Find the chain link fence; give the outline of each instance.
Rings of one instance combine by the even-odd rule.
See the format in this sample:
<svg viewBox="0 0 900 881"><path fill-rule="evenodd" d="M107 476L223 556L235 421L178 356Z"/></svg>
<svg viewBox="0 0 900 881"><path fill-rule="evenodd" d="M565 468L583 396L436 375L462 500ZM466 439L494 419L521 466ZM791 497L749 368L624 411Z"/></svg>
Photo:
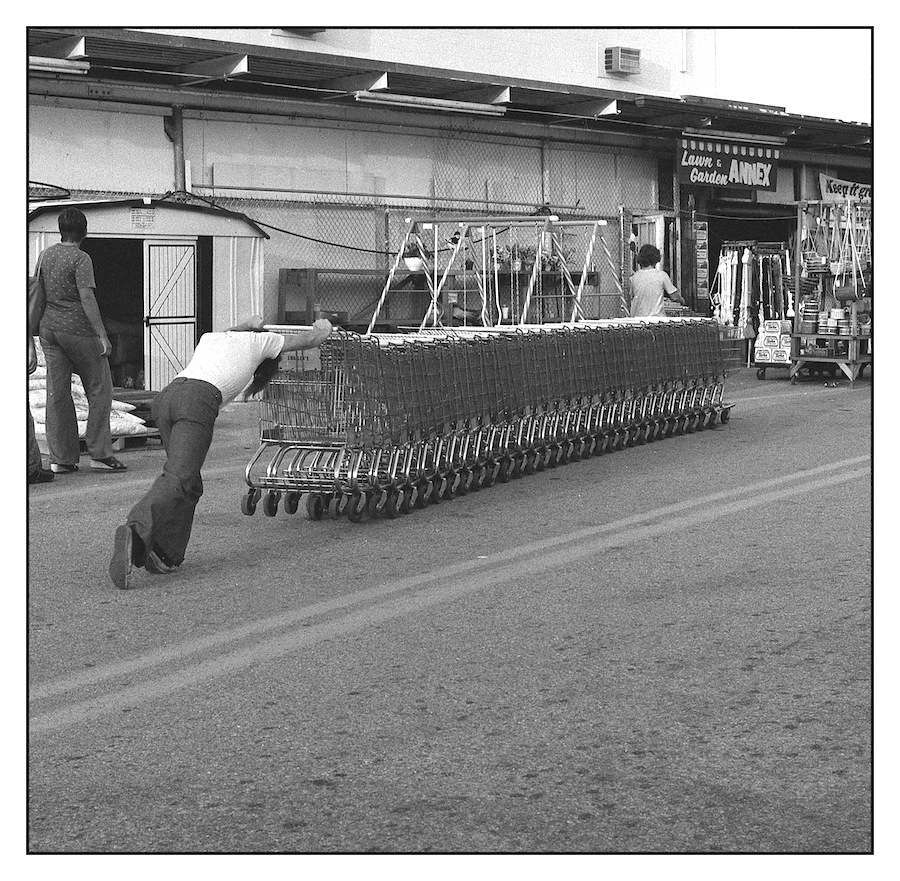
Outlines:
<svg viewBox="0 0 900 881"><path fill-rule="evenodd" d="M349 325L367 322L382 292L387 273L401 245L410 216L520 216L534 214L542 205L567 218L606 218L605 248L598 245L592 267L596 283L586 299L587 317L614 317L622 314L620 205L636 210L657 208L656 157L568 144L453 134L430 139L433 170L430 192L404 195L371 195L338 193L264 192L196 186L194 196L174 194L169 197L211 205L248 216L266 231L264 288L267 302L279 302L279 319L306 323L316 309L333 314ZM125 198L149 194L96 191L70 191L72 199ZM570 246L583 257L583 242Z"/></svg>

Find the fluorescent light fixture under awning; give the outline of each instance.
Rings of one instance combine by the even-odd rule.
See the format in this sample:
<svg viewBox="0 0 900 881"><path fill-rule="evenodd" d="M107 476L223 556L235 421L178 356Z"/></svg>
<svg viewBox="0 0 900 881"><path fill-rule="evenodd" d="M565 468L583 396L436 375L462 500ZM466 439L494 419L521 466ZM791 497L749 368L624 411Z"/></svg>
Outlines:
<svg viewBox="0 0 900 881"><path fill-rule="evenodd" d="M33 56L29 56L28 61L29 70L55 73L86 74L90 68L90 64L88 61L73 59Z"/></svg>
<svg viewBox="0 0 900 881"><path fill-rule="evenodd" d="M506 112L506 107L495 105L443 99L393 94L381 92L355 91L353 95L355 102L413 109L428 110L494 116L503 116Z"/></svg>

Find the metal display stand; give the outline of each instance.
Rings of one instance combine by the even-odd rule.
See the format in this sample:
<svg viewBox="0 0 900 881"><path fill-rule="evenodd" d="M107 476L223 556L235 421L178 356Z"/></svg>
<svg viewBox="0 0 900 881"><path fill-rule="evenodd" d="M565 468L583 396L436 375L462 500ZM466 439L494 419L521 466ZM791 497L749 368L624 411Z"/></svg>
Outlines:
<svg viewBox="0 0 900 881"><path fill-rule="evenodd" d="M802 372L813 375L823 372L835 375L839 369L851 383L861 377L866 366L872 363L872 307L871 286L867 279L871 271L871 235L869 206L848 198L845 202L805 201L798 203L795 274L797 308L791 338L790 379L796 384ZM801 297L801 273L808 290Z"/></svg>

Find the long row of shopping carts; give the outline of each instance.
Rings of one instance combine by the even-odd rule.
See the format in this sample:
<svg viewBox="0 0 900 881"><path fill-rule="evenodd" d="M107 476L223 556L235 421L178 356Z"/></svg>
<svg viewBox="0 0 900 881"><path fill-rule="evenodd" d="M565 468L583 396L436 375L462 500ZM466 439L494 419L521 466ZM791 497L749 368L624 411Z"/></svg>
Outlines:
<svg viewBox="0 0 900 881"><path fill-rule="evenodd" d="M717 327L712 319L616 319L612 320L500 330L438 330L398 335L358 335L337 330L318 350L288 354L260 404L260 446L245 470L248 490L242 499L242 512L252 514L261 500L265 515L274 516L283 498L284 511L295 514L304 495L308 517L388 518L571 461L725 423L732 407L722 402L725 374Z"/></svg>

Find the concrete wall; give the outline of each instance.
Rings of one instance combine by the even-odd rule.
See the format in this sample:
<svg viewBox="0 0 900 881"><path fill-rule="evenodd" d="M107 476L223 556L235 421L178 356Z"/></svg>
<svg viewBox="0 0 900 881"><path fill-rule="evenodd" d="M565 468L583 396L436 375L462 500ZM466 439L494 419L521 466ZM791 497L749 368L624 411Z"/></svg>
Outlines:
<svg viewBox="0 0 900 881"><path fill-rule="evenodd" d="M28 179L74 189L144 193L162 193L174 188L174 163L172 147L164 132L162 115L87 109L44 105L32 102L29 108Z"/></svg>

